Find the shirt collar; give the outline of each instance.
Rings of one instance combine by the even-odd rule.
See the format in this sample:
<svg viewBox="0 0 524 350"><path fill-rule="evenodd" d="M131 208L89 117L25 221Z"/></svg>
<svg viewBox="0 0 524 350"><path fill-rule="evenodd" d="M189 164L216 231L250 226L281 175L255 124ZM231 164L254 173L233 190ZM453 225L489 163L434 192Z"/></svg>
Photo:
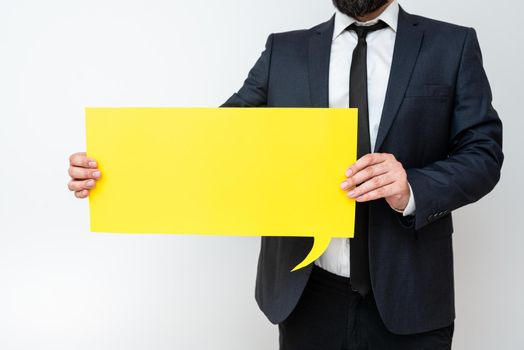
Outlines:
<svg viewBox="0 0 524 350"><path fill-rule="evenodd" d="M333 39L334 40L341 34L345 31L348 26L356 22L359 25L372 25L376 23L381 20L387 24L392 30L396 32L398 23L399 11L399 5L397 0L393 0L380 16L373 20L365 22L358 22L356 19L345 14L336 9L334 26Z"/></svg>

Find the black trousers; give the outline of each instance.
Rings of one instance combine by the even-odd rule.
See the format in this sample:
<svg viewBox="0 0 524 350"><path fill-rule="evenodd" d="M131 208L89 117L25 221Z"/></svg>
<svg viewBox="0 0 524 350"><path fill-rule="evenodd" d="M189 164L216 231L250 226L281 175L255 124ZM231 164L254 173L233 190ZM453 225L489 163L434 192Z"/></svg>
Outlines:
<svg viewBox="0 0 524 350"><path fill-rule="evenodd" d="M412 335L396 335L387 330L381 319L372 293L363 298L358 293L351 291L348 278L333 274L314 265L310 278L302 295L296 307L287 319L278 325L279 331L280 350L380 350L384 349L393 350L449 350L451 347L454 325L424 333Z"/></svg>

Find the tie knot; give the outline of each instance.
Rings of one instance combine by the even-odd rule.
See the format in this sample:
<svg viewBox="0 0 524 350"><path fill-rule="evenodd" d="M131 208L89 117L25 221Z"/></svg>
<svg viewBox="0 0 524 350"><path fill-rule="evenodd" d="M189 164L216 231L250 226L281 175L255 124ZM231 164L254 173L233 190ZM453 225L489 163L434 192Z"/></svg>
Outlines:
<svg viewBox="0 0 524 350"><path fill-rule="evenodd" d="M387 28L389 26L384 22L380 20L376 24L369 26L365 26L357 25L355 22L346 29L349 30L355 31L359 39L366 39L367 35L371 32Z"/></svg>

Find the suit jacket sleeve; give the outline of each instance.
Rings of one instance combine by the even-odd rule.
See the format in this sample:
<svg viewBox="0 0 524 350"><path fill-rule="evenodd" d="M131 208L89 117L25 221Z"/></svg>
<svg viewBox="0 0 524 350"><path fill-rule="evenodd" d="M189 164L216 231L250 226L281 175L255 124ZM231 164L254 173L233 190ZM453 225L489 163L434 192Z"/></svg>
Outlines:
<svg viewBox="0 0 524 350"><path fill-rule="evenodd" d="M481 52L475 30L471 28L466 35L455 88L455 99L450 132L448 157L422 168L407 169L408 181L412 187L417 205L417 209L413 224L418 231L426 225L447 215L453 210L478 200L492 190L500 178L500 172L503 161L502 144L502 123L492 105L492 93L483 66Z"/></svg>
<svg viewBox="0 0 524 350"><path fill-rule="evenodd" d="M273 33L268 38L266 44L265 49L249 73L243 85L238 92L232 95L221 107L262 107L267 105L267 96L270 65L273 39Z"/></svg>

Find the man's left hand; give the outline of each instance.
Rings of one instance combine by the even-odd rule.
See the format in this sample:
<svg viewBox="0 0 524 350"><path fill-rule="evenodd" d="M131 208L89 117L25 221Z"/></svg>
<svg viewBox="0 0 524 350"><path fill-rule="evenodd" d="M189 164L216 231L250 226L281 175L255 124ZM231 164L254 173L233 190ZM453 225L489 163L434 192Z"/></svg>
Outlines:
<svg viewBox="0 0 524 350"><path fill-rule="evenodd" d="M406 207L410 198L410 191L406 172L403 166L392 154L378 153L372 153L362 157L347 170L346 175L347 179L343 182L341 186L343 190L348 191L348 197L353 198L358 202L365 202L384 198L387 202L394 210L402 212Z"/></svg>

